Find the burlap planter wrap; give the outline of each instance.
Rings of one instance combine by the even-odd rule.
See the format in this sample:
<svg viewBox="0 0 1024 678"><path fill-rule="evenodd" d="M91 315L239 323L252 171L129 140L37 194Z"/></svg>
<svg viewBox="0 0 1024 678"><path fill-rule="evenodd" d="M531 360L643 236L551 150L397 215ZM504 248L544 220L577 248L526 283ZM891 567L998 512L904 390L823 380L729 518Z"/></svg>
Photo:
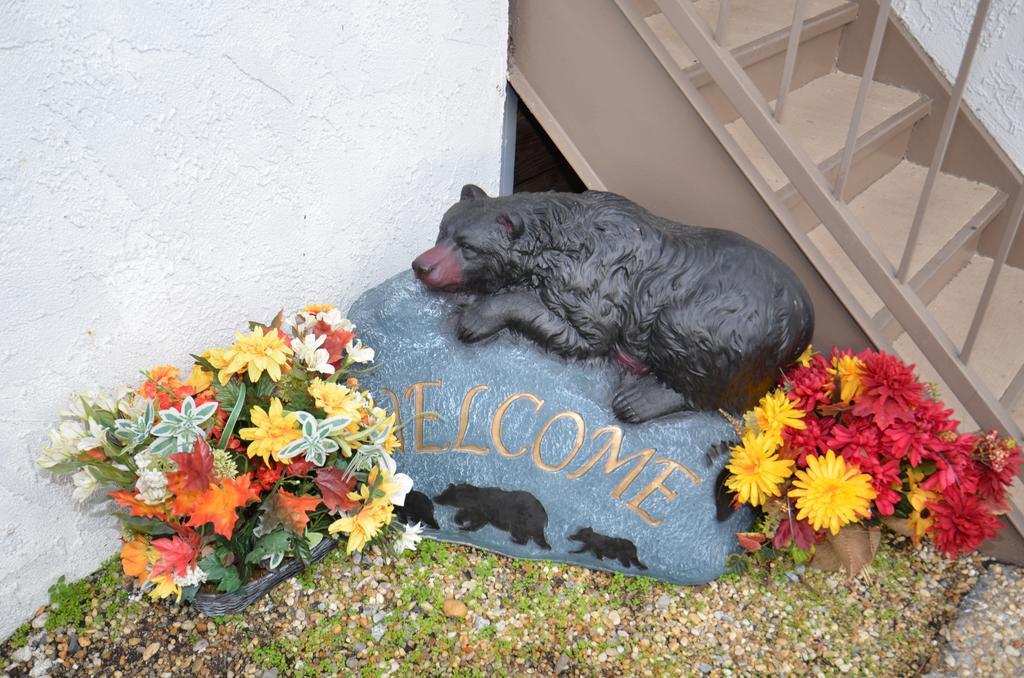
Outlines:
<svg viewBox="0 0 1024 678"><path fill-rule="evenodd" d="M198 593L191 603L194 608L210 617L238 613L267 594L276 586L306 569L300 559L292 559L258 579L244 585L236 591L229 593ZM332 539L326 538L311 550L313 564L318 562L339 545Z"/></svg>
<svg viewBox="0 0 1024 678"><path fill-rule="evenodd" d="M814 558L811 562L812 566L825 571L845 571L850 578L855 577L872 562L880 542L880 530L876 527L869 528L859 525L846 525L835 535L829 534L824 542L816 546Z"/></svg>

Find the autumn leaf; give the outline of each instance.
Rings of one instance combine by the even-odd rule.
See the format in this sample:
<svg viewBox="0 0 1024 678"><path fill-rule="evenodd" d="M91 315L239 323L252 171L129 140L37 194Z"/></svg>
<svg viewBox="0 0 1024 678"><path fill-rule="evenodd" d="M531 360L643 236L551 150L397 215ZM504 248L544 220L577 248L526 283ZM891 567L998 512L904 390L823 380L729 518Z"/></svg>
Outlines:
<svg viewBox="0 0 1024 678"><path fill-rule="evenodd" d="M111 491L108 495L120 505L130 509L131 515L139 517L155 517L162 518L166 517L166 512L164 504L154 505L147 504L136 498L133 492L128 490Z"/></svg>
<svg viewBox="0 0 1024 678"><path fill-rule="evenodd" d="M347 495L355 489L356 479L350 475L347 479L344 473L336 468L329 466L319 469L315 482L321 493L323 503L330 510L340 509L349 510L359 506L359 502L351 500Z"/></svg>
<svg viewBox="0 0 1024 678"><path fill-rule="evenodd" d="M179 535L173 537L157 539L152 541L151 546L161 555L153 567L152 576L172 576L176 575L182 577L186 575L190 564L194 561L197 554L195 547Z"/></svg>
<svg viewBox="0 0 1024 678"><path fill-rule="evenodd" d="M279 525L296 534L302 534L308 523L309 519L306 513L315 509L320 503L320 498L313 496L297 496L282 489L264 501L262 509L264 513L259 524L259 534L269 534Z"/></svg>
<svg viewBox="0 0 1024 678"><path fill-rule="evenodd" d="M168 475L168 481L170 486L178 487L178 491L186 492L205 491L213 481L214 476L213 472L214 464L211 449L206 440L199 438L195 443L192 452L184 452L170 455L169 458L177 464L178 470Z"/></svg>
<svg viewBox="0 0 1024 678"><path fill-rule="evenodd" d="M757 533L737 533L736 536L741 547L752 553L759 551L766 539L764 535Z"/></svg>
<svg viewBox="0 0 1024 678"><path fill-rule="evenodd" d="M222 478L219 485L211 485L198 501L187 524L194 527L199 527L209 522L213 524L216 533L230 540L238 517L236 510L259 498L258 488L251 486L251 474L247 473L236 478Z"/></svg>

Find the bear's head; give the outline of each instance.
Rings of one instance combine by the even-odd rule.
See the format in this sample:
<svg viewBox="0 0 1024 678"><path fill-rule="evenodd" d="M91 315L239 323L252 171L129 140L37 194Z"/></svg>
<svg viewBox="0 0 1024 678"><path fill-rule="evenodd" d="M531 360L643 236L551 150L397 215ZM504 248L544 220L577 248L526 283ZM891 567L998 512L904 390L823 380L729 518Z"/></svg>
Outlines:
<svg viewBox="0 0 1024 678"><path fill-rule="evenodd" d="M434 497L434 501L439 504L446 505L458 505L460 496L463 496L475 488L466 484L460 484L450 483L446 489L440 494Z"/></svg>
<svg viewBox="0 0 1024 678"><path fill-rule="evenodd" d="M591 539L594 534L592 528L584 527L585 528L580 528L577 532L569 537L570 540L581 542L587 542Z"/></svg>
<svg viewBox="0 0 1024 678"><path fill-rule="evenodd" d="M470 184L463 187L460 201L449 208L443 217L435 246L421 254L411 265L417 277L430 288L448 291L494 292L513 282L515 268L513 260L512 242L522 235L524 229L519 220L508 214L503 198L490 198L480 187Z"/></svg>

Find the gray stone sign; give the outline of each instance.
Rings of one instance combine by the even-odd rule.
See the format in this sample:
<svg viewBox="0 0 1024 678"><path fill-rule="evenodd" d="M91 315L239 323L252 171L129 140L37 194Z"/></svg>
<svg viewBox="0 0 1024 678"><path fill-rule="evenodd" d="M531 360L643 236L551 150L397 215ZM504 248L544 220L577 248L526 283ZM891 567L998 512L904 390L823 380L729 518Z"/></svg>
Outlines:
<svg viewBox="0 0 1024 678"><path fill-rule="evenodd" d="M395 455L401 470L414 478L416 493L407 500L408 519L428 524L427 534L439 540L470 544L517 557L557 561L687 584L703 583L722 574L727 555L736 549L735 532L749 530L752 513L742 509L721 523L716 518L714 484L727 455L709 459L711 447L734 436L731 425L716 413L681 414L640 424L623 423L611 410L611 396L619 379L619 370L607 361L567 361L503 330L488 341L467 345L456 338L460 296L431 291L405 272L360 296L349 312L363 341L377 350L377 368L361 380L382 405L397 410L403 428L403 451Z"/></svg>

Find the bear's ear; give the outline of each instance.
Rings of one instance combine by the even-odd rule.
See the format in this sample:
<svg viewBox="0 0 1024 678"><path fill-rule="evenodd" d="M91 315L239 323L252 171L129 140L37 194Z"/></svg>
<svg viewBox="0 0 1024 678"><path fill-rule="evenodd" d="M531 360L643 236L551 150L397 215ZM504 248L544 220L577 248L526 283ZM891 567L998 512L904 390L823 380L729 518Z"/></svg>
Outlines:
<svg viewBox="0 0 1024 678"><path fill-rule="evenodd" d="M522 235L525 229L524 225L519 219L508 216L499 216L497 221L509 235L511 238L516 239Z"/></svg>
<svg viewBox="0 0 1024 678"><path fill-rule="evenodd" d="M486 193L479 187L473 184L465 184L462 189L460 198L462 201L483 199L488 197Z"/></svg>

